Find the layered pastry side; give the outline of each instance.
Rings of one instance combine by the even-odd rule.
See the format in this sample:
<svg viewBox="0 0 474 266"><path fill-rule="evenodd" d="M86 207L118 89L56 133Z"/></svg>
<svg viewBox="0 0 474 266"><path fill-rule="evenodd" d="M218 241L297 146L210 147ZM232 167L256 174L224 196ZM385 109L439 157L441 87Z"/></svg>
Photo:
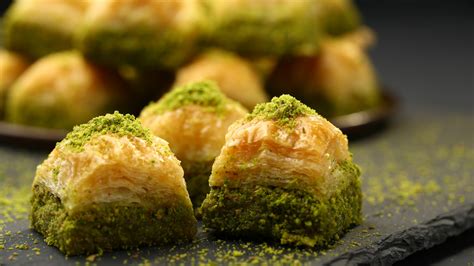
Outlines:
<svg viewBox="0 0 474 266"><path fill-rule="evenodd" d="M208 180L214 160L219 154L225 140L225 135L229 126L235 121L244 117L247 113L246 109L236 102L226 97L215 83L210 81L201 81L177 87L162 97L159 101L152 103L143 110L139 117L144 126L150 128L152 133L168 141L171 149L180 161L183 168L188 190L195 208L199 207L209 190Z"/></svg>
<svg viewBox="0 0 474 266"><path fill-rule="evenodd" d="M47 244L54 246L67 255L89 254L116 249L127 249L144 245L161 245L192 240L197 230L196 222L180 164L167 145L166 141L154 136L147 130L131 115L122 115L116 112L92 119L87 123L76 127L59 143L44 162L38 166L32 188L31 226L43 235Z"/></svg>
<svg viewBox="0 0 474 266"><path fill-rule="evenodd" d="M352 161L352 156L348 149L348 138L337 128L310 108L288 95L273 98L271 102L257 105L251 114L230 126L226 138L225 144L214 163L209 183L212 189L202 204L202 219L205 227L220 235L247 238L258 238L277 241L282 244L325 247L342 236L350 227L361 222L361 209L362 197L360 183L360 170Z"/></svg>

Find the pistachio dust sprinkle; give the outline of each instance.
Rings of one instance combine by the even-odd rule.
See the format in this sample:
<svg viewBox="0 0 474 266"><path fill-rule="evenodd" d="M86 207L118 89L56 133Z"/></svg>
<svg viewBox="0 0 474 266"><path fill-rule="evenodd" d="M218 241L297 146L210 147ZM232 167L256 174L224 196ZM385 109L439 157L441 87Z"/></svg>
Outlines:
<svg viewBox="0 0 474 266"><path fill-rule="evenodd" d="M248 121L257 118L257 119L272 120L283 126L289 127L291 128L295 126L295 118L308 115L313 115L317 114L314 110L299 101L295 98L286 94L284 94L278 97L273 97L270 102L258 104L254 109L247 117Z"/></svg>
<svg viewBox="0 0 474 266"><path fill-rule="evenodd" d="M111 134L119 136L132 136L141 138L150 143L152 142L152 136L149 130L143 127L140 122L136 120L134 116L129 114L123 115L116 111L112 114L108 114L94 118L87 123L74 127L73 131L68 134L65 139L57 145L63 145L77 151L82 151L85 144L93 137L98 135Z"/></svg>
<svg viewBox="0 0 474 266"><path fill-rule="evenodd" d="M175 88L171 91L163 96L157 103L153 103L146 107L147 109L151 108L154 113L160 114L169 111L175 110L181 107L189 105L197 105L205 107L210 107L218 113L223 111L226 103L229 101L226 97L220 90L216 83L212 81L201 81L197 82L191 83Z"/></svg>

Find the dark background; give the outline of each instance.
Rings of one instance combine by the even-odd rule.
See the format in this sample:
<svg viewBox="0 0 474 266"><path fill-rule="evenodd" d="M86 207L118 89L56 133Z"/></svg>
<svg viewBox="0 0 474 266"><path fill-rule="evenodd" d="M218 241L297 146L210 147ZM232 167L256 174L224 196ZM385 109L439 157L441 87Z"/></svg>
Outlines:
<svg viewBox="0 0 474 266"><path fill-rule="evenodd" d="M370 52L382 81L397 91L403 98L406 110L428 110L473 112L474 92L474 37L474 1L424 1L394 0L389 1L377 0L361 0L357 2L366 23L377 32L378 40L377 46Z"/></svg>
<svg viewBox="0 0 474 266"><path fill-rule="evenodd" d="M377 45L370 52L381 81L402 97L403 113L408 116L411 112L443 112L469 114L474 122L474 1L392 0L360 0L356 2L364 18L365 24L374 29L378 37ZM401 263L419 265L432 264L455 265L465 265L474 263L474 228L462 235L451 239L445 243L428 250L417 253L407 258ZM0 15L5 10L11 1L0 0Z"/></svg>
<svg viewBox="0 0 474 266"><path fill-rule="evenodd" d="M412 112L444 112L469 114L474 124L474 1L457 1L361 0L356 1L367 25L374 29L378 37L377 45L370 53L381 80L390 87L402 97L403 112L409 115ZM398 264L403 265L472 265L474 261L474 228L460 236L449 239L443 244L410 256ZM473 136L470 143L474 143Z"/></svg>

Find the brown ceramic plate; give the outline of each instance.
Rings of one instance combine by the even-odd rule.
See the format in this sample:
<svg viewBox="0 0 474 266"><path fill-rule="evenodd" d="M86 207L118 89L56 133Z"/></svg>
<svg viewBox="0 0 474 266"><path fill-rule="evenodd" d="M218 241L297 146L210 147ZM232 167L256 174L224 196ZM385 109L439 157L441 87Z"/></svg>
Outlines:
<svg viewBox="0 0 474 266"><path fill-rule="evenodd" d="M362 111L328 119L346 134L350 137L359 137L367 135L376 131L385 125L394 114L398 106L398 102L395 96L387 90L382 91L382 100L380 105L376 107ZM67 133L67 130L51 129L20 125L0 121L0 140L9 143L16 145L21 145L29 147L48 148L54 147L55 143L63 139Z"/></svg>
<svg viewBox="0 0 474 266"><path fill-rule="evenodd" d="M5 143L16 145L20 145L33 148L50 148L54 147L55 143L61 140L66 136L67 132L66 130L54 129L43 128L23 125L14 124L2 121L0 121L0 140Z"/></svg>
<svg viewBox="0 0 474 266"><path fill-rule="evenodd" d="M375 107L361 111L345 115L329 118L332 123L343 131L347 135L353 138L366 136L377 131L382 128L387 124L397 111L399 102L398 99L391 91L384 88L381 92L382 94L382 99L379 105Z"/></svg>

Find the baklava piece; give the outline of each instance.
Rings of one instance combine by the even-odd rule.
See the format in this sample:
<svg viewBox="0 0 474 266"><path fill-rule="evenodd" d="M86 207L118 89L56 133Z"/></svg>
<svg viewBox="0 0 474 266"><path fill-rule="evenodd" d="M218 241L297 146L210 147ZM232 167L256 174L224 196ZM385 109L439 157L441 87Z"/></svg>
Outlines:
<svg viewBox="0 0 474 266"><path fill-rule="evenodd" d="M296 54L313 50L318 38L320 37L322 28L315 23L315 19L318 14L319 5L311 1L279 0L261 0L257 1L251 0L209 0L207 3L210 21L211 21L209 42L213 45L245 55L251 56L255 55L259 56L274 55Z"/></svg>
<svg viewBox="0 0 474 266"><path fill-rule="evenodd" d="M324 247L341 237L348 228L361 222L361 203L360 170L352 161L346 136L337 128L314 111L289 95L282 95L268 103L260 104L245 118L238 121L229 127L225 144L215 161L209 182L212 189L202 204L202 219L205 227L212 230L219 235L248 238L260 238L278 241L282 244Z"/></svg>
<svg viewBox="0 0 474 266"><path fill-rule="evenodd" d="M177 157L181 161L188 190L195 208L199 207L209 190L209 185L208 181L214 160L224 144L225 135L230 124L245 116L247 112L240 104L229 99L221 92L215 83L208 81L203 81L184 85L176 88L166 94L157 102L151 104L144 109L139 117L144 126L150 128L152 133L166 140Z"/></svg>
<svg viewBox="0 0 474 266"><path fill-rule="evenodd" d="M323 115L330 117L342 115L371 108L378 105L381 99L378 79L371 62L365 50L374 37L364 27L361 31L348 34L342 37L327 39L321 43L320 51L316 55L284 58L279 62L267 82L267 86L273 95L279 95L283 93L289 93L305 101Z"/></svg>
<svg viewBox="0 0 474 266"><path fill-rule="evenodd" d="M351 0L321 0L317 1L307 0L262 0L258 1L246 0L206 0L210 26L209 42L213 45L245 55L272 56L307 54L316 52L322 37L338 35L354 30L360 25L360 15Z"/></svg>
<svg viewBox="0 0 474 266"><path fill-rule="evenodd" d="M126 105L129 98L129 93L124 82L116 73L93 64L84 59L78 52L68 51L47 56L37 61L27 69L13 85L6 101L6 119L11 122L42 127L71 129L75 125L84 123L96 116L117 110L126 110Z"/></svg>
<svg viewBox="0 0 474 266"><path fill-rule="evenodd" d="M104 64L121 66L126 65L141 68L174 68L185 62L193 53L204 24L202 8L199 0L170 0L166 1L146 0L100 0L92 3L78 34L78 44L81 50L87 57Z"/></svg>
<svg viewBox="0 0 474 266"><path fill-rule="evenodd" d="M258 103L266 102L268 99L257 71L253 68L251 64L244 59L232 53L218 50L213 50L202 54L190 63L178 70L175 86L183 85L187 83L205 80L214 80L226 96L239 102L247 108L252 109Z"/></svg>
<svg viewBox="0 0 474 266"><path fill-rule="evenodd" d="M18 0L11 6L6 15L4 23L5 27L4 44L7 48L29 56L31 58L36 59L51 53L66 50L71 50L74 46L74 38L78 24L80 24L89 5L89 0Z"/></svg>
<svg viewBox="0 0 474 266"><path fill-rule="evenodd" d="M95 118L85 124L78 126L61 141L42 164L38 166L33 184L31 223L32 227L44 236L46 242L68 255L87 254L118 249L127 249L144 245L164 245L193 239L197 229L191 202L187 193L182 168L164 140L154 136L130 115L123 115L116 113Z"/></svg>

